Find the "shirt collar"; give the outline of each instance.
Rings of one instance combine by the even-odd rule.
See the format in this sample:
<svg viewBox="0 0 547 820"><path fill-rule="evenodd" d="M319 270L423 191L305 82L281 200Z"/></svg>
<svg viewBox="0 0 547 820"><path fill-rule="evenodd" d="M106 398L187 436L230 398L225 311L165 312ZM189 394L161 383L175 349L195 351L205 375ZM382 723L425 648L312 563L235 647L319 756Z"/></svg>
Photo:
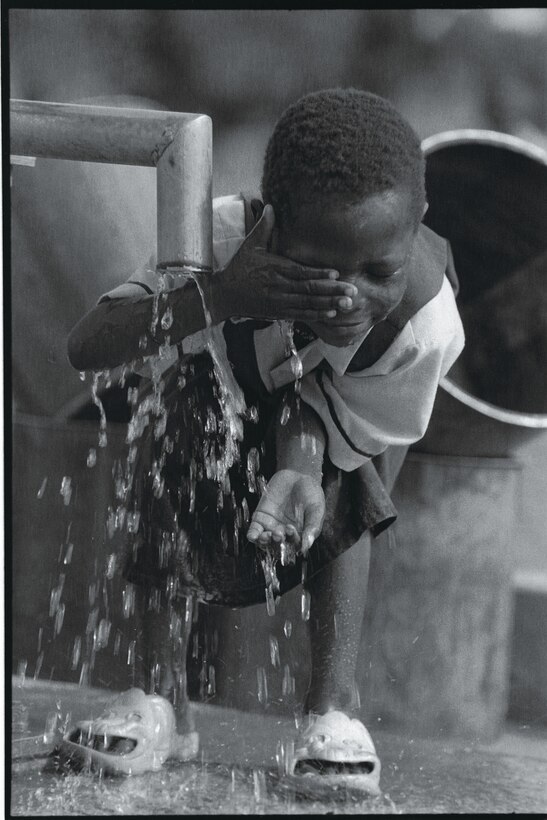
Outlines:
<svg viewBox="0 0 547 820"><path fill-rule="evenodd" d="M355 339L353 343L344 347L340 347L328 344L319 338L310 344L317 345L323 356L338 376L344 375L351 361L362 343L373 328L370 328Z"/></svg>

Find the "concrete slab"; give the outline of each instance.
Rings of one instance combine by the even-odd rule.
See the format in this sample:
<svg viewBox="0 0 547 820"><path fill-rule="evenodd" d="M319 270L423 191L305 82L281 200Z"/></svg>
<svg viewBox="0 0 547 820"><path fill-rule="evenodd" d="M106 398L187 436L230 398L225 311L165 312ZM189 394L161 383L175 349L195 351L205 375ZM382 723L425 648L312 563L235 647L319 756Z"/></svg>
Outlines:
<svg viewBox="0 0 547 820"><path fill-rule="evenodd" d="M276 743L293 737L296 725L291 717L239 711L206 704L195 704L196 718L201 737L201 755L196 762L185 764L167 763L160 772L132 778L100 778L87 774L62 776L45 770L53 742L42 742L46 721L50 729L55 712L61 724L97 714L114 693L105 690L82 689L75 685L25 680L23 687L13 684L14 724L11 795L11 815L93 815L292 814L543 813L547 812L547 732L538 729L510 727L495 743L487 744L401 737L378 726L371 728L382 763L382 797L362 799L342 791L328 796L304 798L277 778Z"/></svg>

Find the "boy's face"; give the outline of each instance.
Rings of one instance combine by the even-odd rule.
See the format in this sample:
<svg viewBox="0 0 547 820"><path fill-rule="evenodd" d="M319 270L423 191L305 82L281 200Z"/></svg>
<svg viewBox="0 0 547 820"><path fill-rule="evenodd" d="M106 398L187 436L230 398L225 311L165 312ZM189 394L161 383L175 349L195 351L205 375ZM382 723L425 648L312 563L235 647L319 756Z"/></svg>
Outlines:
<svg viewBox="0 0 547 820"><path fill-rule="evenodd" d="M308 323L318 336L330 345L341 346L351 344L389 314L399 303L406 287L408 263L414 243L417 227L411 217L411 195L406 189L402 188L367 196L357 204L345 205L334 199L302 206L291 224L280 229L277 237L276 252L304 265L332 268L339 272L339 280L353 284L358 289L350 311L337 311L336 317Z"/></svg>

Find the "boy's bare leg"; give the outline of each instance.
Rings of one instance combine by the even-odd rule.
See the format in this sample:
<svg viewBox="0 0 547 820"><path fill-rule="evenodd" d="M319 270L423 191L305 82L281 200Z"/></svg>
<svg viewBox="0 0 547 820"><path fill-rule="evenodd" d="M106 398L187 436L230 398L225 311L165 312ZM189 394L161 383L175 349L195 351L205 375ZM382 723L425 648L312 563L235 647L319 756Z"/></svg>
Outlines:
<svg viewBox="0 0 547 820"><path fill-rule="evenodd" d="M321 714L334 709L342 711L347 714L358 712L360 705L355 676L360 646L368 579L370 552L370 535L366 533L353 546L308 580L306 585L311 595L309 624L311 648L311 679L305 702L305 711Z"/></svg>
<svg viewBox="0 0 547 820"><path fill-rule="evenodd" d="M175 711L177 732L179 736L185 736L195 732L195 724L187 692L187 671L186 666L187 652L192 623L192 614L187 612L185 600L166 603L162 602L160 607L154 606L142 591L139 600L142 620L144 683L145 691L149 694L160 694L171 702Z"/></svg>

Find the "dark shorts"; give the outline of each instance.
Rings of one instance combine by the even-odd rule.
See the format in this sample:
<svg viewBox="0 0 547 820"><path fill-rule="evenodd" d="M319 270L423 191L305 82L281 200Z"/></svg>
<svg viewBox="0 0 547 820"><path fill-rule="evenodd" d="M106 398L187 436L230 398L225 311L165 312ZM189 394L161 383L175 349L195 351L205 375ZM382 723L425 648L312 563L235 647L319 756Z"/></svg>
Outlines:
<svg viewBox="0 0 547 820"><path fill-rule="evenodd" d="M192 595L205 602L235 607L264 602L266 583L261 561L262 551L246 539L247 528L260 497L260 485L269 479L275 470L274 421L281 401L291 403L292 412L296 411L294 388L266 400L245 390L247 407L255 406L258 412L244 421L244 435L239 447L240 457L229 469L224 484L210 475L212 466L222 455L224 437L218 391L210 357L204 353L178 364L166 379L163 398L167 413L166 431L157 438L151 423L140 440L131 505L141 513L138 531L128 536L125 578L132 583L161 589L168 597ZM326 513L322 532L308 553L306 571L308 578L352 545L368 526L362 504L363 488L355 474L339 470L325 457L323 486L326 502ZM302 581L302 558L297 558L296 563L277 567L281 595ZM389 489L394 480L394 472L384 454L380 459L378 470ZM403 457L397 456L395 468L397 472Z"/></svg>

